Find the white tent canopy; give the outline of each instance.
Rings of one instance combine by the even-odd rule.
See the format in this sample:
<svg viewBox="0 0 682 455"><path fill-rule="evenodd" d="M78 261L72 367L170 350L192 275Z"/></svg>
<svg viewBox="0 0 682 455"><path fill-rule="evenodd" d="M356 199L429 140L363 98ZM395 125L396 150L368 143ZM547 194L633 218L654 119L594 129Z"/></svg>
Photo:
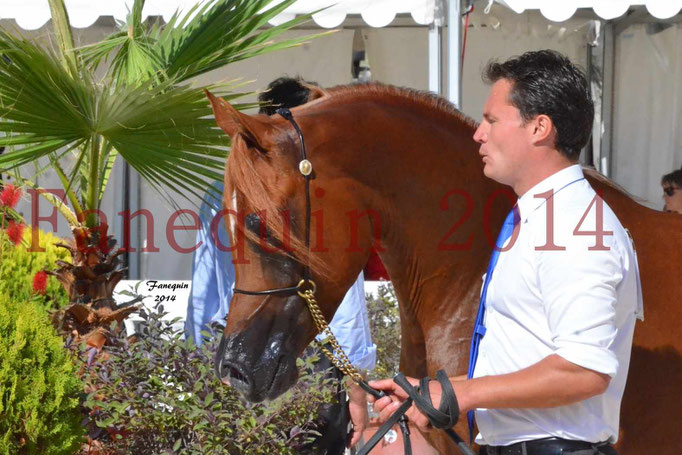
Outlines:
<svg viewBox="0 0 682 455"><path fill-rule="evenodd" d="M427 25L433 23L437 4L443 0L300 0L271 21L275 25L299 15L312 12L324 8L328 8L312 17L320 27L331 28L340 26L349 14L360 15L369 26L382 27L389 25L397 15L409 13L417 24ZM508 7L518 13L531 9L539 9L544 16L550 20L560 22L568 19L580 8L592 8L597 15L607 21L624 15L630 6L645 5L651 15L660 19L666 19L675 15L682 9L682 0L498 0L494 0ZM112 16L118 20L124 21L134 0L64 0L73 26L79 28L89 27L101 16ZM14 19L20 27L28 30L39 29L51 18L47 0L3 0L0 6L0 19ZM151 15L162 16L167 22L177 9L185 10L196 4L199 0L147 0L143 12L144 18Z"/></svg>
<svg viewBox="0 0 682 455"><path fill-rule="evenodd" d="M604 19L609 20L617 18L625 14L630 6L645 5L651 15L659 19L667 19L677 14L682 8L682 0L557 0L553 1L543 0L495 0L499 3L504 4L517 13L522 13L526 10L537 9L548 19L555 22L561 22L567 20L580 8L592 8L597 15Z"/></svg>
<svg viewBox="0 0 682 455"><path fill-rule="evenodd" d="M278 24L293 18L298 14L310 13L323 8L328 8L317 14L313 18L318 25L327 28L333 28L342 24L348 14L360 14L368 25L375 27L382 27L391 23L397 14L410 13L416 22L424 25L433 22L435 0L300 0L275 18L271 23ZM118 20L124 21L133 4L133 0L64 0L73 27L82 28L90 26L101 16L112 16ZM20 27L29 30L41 28L50 18L48 0L3 0L0 5L0 19L14 19ZM162 16L167 22L177 10L186 10L198 3L198 0L146 0L142 18L149 16ZM273 6L281 1L273 2Z"/></svg>

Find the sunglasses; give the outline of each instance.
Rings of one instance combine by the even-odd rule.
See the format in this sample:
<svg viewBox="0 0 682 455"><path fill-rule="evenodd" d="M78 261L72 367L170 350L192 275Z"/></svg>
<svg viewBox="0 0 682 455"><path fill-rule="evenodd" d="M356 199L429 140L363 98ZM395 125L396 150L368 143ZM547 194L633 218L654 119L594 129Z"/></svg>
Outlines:
<svg viewBox="0 0 682 455"><path fill-rule="evenodd" d="M665 195L669 196L673 196L678 188L670 186L671 187L667 187L663 188Z"/></svg>

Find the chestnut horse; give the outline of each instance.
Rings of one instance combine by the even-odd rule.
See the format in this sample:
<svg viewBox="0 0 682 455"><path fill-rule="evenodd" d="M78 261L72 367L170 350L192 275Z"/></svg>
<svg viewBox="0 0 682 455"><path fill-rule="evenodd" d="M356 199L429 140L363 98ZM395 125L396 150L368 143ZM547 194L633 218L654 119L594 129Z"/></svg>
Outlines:
<svg viewBox="0 0 682 455"><path fill-rule="evenodd" d="M400 305L402 340L400 370L412 377L433 376L438 369L445 369L450 376L465 374L482 277L491 253L493 241L515 197L511 191L484 177L477 144L471 139L477 125L446 101L421 92L381 85L361 85L314 90L316 100L291 110L304 138L313 171L310 187L312 218L310 250L303 245L305 206L304 179L299 172L300 140L289 122L280 116L249 116L237 111L224 101L210 96L218 124L233 140L227 167L224 201L236 264L236 288L257 291L292 286L300 281L304 263L310 263L317 288L316 298L329 321L343 296L365 264L372 246L376 246L393 282ZM622 406L619 448L621 455L677 454L682 405L682 304L682 216L654 211L643 206L594 170L585 174L633 236L638 253L643 288L645 321L637 324L628 381ZM279 396L296 381L295 359L313 339L316 330L304 302L297 296L235 294L217 359L218 371L251 401ZM455 453L454 446L437 432L428 436L442 453ZM460 422L455 430L465 435L466 422Z"/></svg>

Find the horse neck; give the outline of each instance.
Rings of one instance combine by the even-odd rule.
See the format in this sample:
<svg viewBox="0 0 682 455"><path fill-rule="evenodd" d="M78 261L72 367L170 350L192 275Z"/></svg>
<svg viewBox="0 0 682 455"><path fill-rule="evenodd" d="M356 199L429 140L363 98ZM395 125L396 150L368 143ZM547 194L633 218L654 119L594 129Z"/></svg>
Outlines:
<svg viewBox="0 0 682 455"><path fill-rule="evenodd" d="M337 149L333 162L364 188L364 204L379 214L381 222L381 246L386 250L379 253L394 284L405 319L417 321L425 337L436 336L445 329L456 339L458 330L467 340L470 335L482 274L492 249L485 238L482 227L483 209L490 193L499 187L483 176L478 146L472 139L474 127L455 114L407 102L382 104L375 100L357 101L348 103L348 109L338 109L330 120L347 142ZM503 199L492 206L490 231L495 235L510 204ZM466 243L461 249L452 250L454 243ZM358 117L363 119L362 129L357 127ZM451 232L459 219L463 223Z"/></svg>

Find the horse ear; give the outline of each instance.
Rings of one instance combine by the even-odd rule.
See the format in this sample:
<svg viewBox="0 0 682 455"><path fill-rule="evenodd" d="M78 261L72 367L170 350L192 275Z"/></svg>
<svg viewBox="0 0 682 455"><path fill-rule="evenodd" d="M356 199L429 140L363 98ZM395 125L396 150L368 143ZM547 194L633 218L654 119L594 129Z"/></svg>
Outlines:
<svg viewBox="0 0 682 455"><path fill-rule="evenodd" d="M316 85L303 82L300 82L302 86L308 89L309 95L307 101L308 102L327 96L328 96L328 92L322 88Z"/></svg>
<svg viewBox="0 0 682 455"><path fill-rule="evenodd" d="M239 131L239 123L238 119L240 114L236 109L223 99L215 97L212 93L205 89L204 92L210 101L213 109L215 119L218 125L226 133L233 138Z"/></svg>
<svg viewBox="0 0 682 455"><path fill-rule="evenodd" d="M250 116L239 111L222 98L216 97L206 89L205 92L211 103L216 121L220 128L233 138L238 134L242 134L251 142L258 146L261 150L265 150L264 143L265 139L272 131L273 127L272 123L267 116Z"/></svg>

